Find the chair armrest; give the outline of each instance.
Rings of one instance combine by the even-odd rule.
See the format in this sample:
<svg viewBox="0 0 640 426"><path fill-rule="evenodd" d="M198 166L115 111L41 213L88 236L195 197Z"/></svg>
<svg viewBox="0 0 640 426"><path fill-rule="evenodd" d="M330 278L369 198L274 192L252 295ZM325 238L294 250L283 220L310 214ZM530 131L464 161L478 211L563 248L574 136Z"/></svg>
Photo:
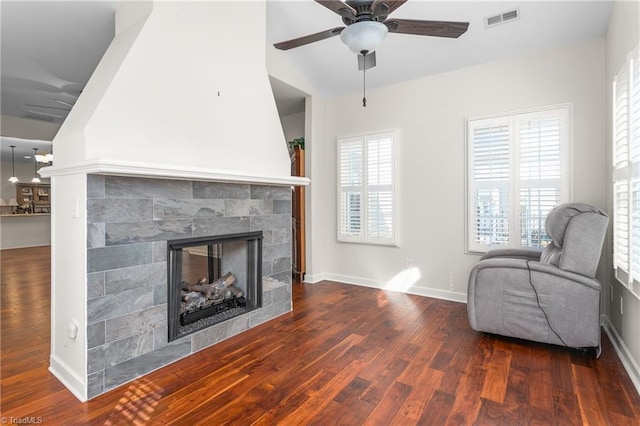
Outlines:
<svg viewBox="0 0 640 426"><path fill-rule="evenodd" d="M512 248L508 248L506 249L496 249L488 251L480 260L484 260L494 258L511 258L527 260L536 261L540 260L541 254L543 249L541 248L518 249Z"/></svg>
<svg viewBox="0 0 640 426"><path fill-rule="evenodd" d="M571 272L560 269L554 265L542 263L535 261L528 261L523 259L509 258L501 258L492 258L480 261L474 269L478 271L489 268L509 268L514 269L529 270L533 273L539 273L553 275L553 276L569 280L600 292L601 286L600 282L595 279Z"/></svg>

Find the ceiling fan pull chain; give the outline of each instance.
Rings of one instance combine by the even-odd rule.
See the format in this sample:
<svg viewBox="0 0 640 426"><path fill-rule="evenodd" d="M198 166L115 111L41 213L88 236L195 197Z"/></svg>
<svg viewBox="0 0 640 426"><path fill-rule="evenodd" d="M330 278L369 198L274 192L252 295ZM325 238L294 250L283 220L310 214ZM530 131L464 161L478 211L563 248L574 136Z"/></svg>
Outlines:
<svg viewBox="0 0 640 426"><path fill-rule="evenodd" d="M363 107L366 107L366 69L364 69L363 72Z"/></svg>
<svg viewBox="0 0 640 426"><path fill-rule="evenodd" d="M363 70L363 107L366 107L366 56L368 53L368 51L364 49L361 53L363 56L363 65L364 63Z"/></svg>

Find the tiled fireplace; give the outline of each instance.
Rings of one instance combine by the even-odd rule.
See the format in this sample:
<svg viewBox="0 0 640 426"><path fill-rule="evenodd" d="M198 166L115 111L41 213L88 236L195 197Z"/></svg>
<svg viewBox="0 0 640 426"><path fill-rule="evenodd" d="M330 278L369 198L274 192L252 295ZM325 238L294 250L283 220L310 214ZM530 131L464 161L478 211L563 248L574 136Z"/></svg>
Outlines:
<svg viewBox="0 0 640 426"><path fill-rule="evenodd" d="M265 1L185 2L117 2L115 36L54 139L56 164L39 169L40 176L51 178L52 197L51 236L52 261L51 344L49 369L81 402L291 310L291 186L309 186L309 178L293 176L287 145L265 65L267 8ZM167 241L262 231L262 277L261 306L241 315L168 342ZM241 29L231 20L215 20L220 16L242 16L245 24ZM166 85L178 77L199 90L185 91L183 85ZM275 66L277 74L289 75L286 67ZM228 35L234 36L234 49L228 49ZM181 106L166 109L166 102Z"/></svg>
<svg viewBox="0 0 640 426"><path fill-rule="evenodd" d="M88 399L276 317L291 310L291 191L289 186L280 186L112 176L89 174L87 178L87 291ZM253 234L261 232L261 306L228 320L223 321L168 342L168 288L167 241L222 235Z"/></svg>

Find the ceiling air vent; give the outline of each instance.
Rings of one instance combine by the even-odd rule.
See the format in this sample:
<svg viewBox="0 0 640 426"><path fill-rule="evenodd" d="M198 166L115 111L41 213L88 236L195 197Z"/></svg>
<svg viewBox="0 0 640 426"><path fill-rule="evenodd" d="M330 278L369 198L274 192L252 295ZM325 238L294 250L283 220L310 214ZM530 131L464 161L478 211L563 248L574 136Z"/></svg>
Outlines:
<svg viewBox="0 0 640 426"><path fill-rule="evenodd" d="M489 28L498 25L502 24L519 19L520 15L519 13L519 9L514 9L499 14L486 17L484 19L485 28Z"/></svg>

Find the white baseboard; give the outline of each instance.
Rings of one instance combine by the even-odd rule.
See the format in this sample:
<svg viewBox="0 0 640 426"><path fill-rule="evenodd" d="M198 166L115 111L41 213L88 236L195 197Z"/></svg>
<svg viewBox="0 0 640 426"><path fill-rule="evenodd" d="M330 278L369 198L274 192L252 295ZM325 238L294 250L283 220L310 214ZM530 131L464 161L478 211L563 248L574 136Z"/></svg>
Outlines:
<svg viewBox="0 0 640 426"><path fill-rule="evenodd" d="M414 286L409 288L406 292L412 294L439 299L462 303L467 303L467 293L454 292L445 290Z"/></svg>
<svg viewBox="0 0 640 426"><path fill-rule="evenodd" d="M399 291L386 288L386 282L382 282L366 278L327 273L322 273L311 276L307 275L305 278L305 282L314 284L324 280L333 281L349 284L362 286L391 291ZM462 293L418 286L411 286L401 292L428 297L463 303L467 303L467 297L466 293Z"/></svg>
<svg viewBox="0 0 640 426"><path fill-rule="evenodd" d="M304 283L313 284L317 283L326 279L324 273L321 273L317 274L312 274L314 275L309 274L305 274L304 280L303 281Z"/></svg>
<svg viewBox="0 0 640 426"><path fill-rule="evenodd" d="M601 323L611 342L617 354L629 376L639 395L640 393L640 367L621 337L607 316L602 315Z"/></svg>
<svg viewBox="0 0 640 426"><path fill-rule="evenodd" d="M49 371L69 389L72 394L82 402L87 401L87 384L61 360L53 354L50 357L50 362Z"/></svg>

